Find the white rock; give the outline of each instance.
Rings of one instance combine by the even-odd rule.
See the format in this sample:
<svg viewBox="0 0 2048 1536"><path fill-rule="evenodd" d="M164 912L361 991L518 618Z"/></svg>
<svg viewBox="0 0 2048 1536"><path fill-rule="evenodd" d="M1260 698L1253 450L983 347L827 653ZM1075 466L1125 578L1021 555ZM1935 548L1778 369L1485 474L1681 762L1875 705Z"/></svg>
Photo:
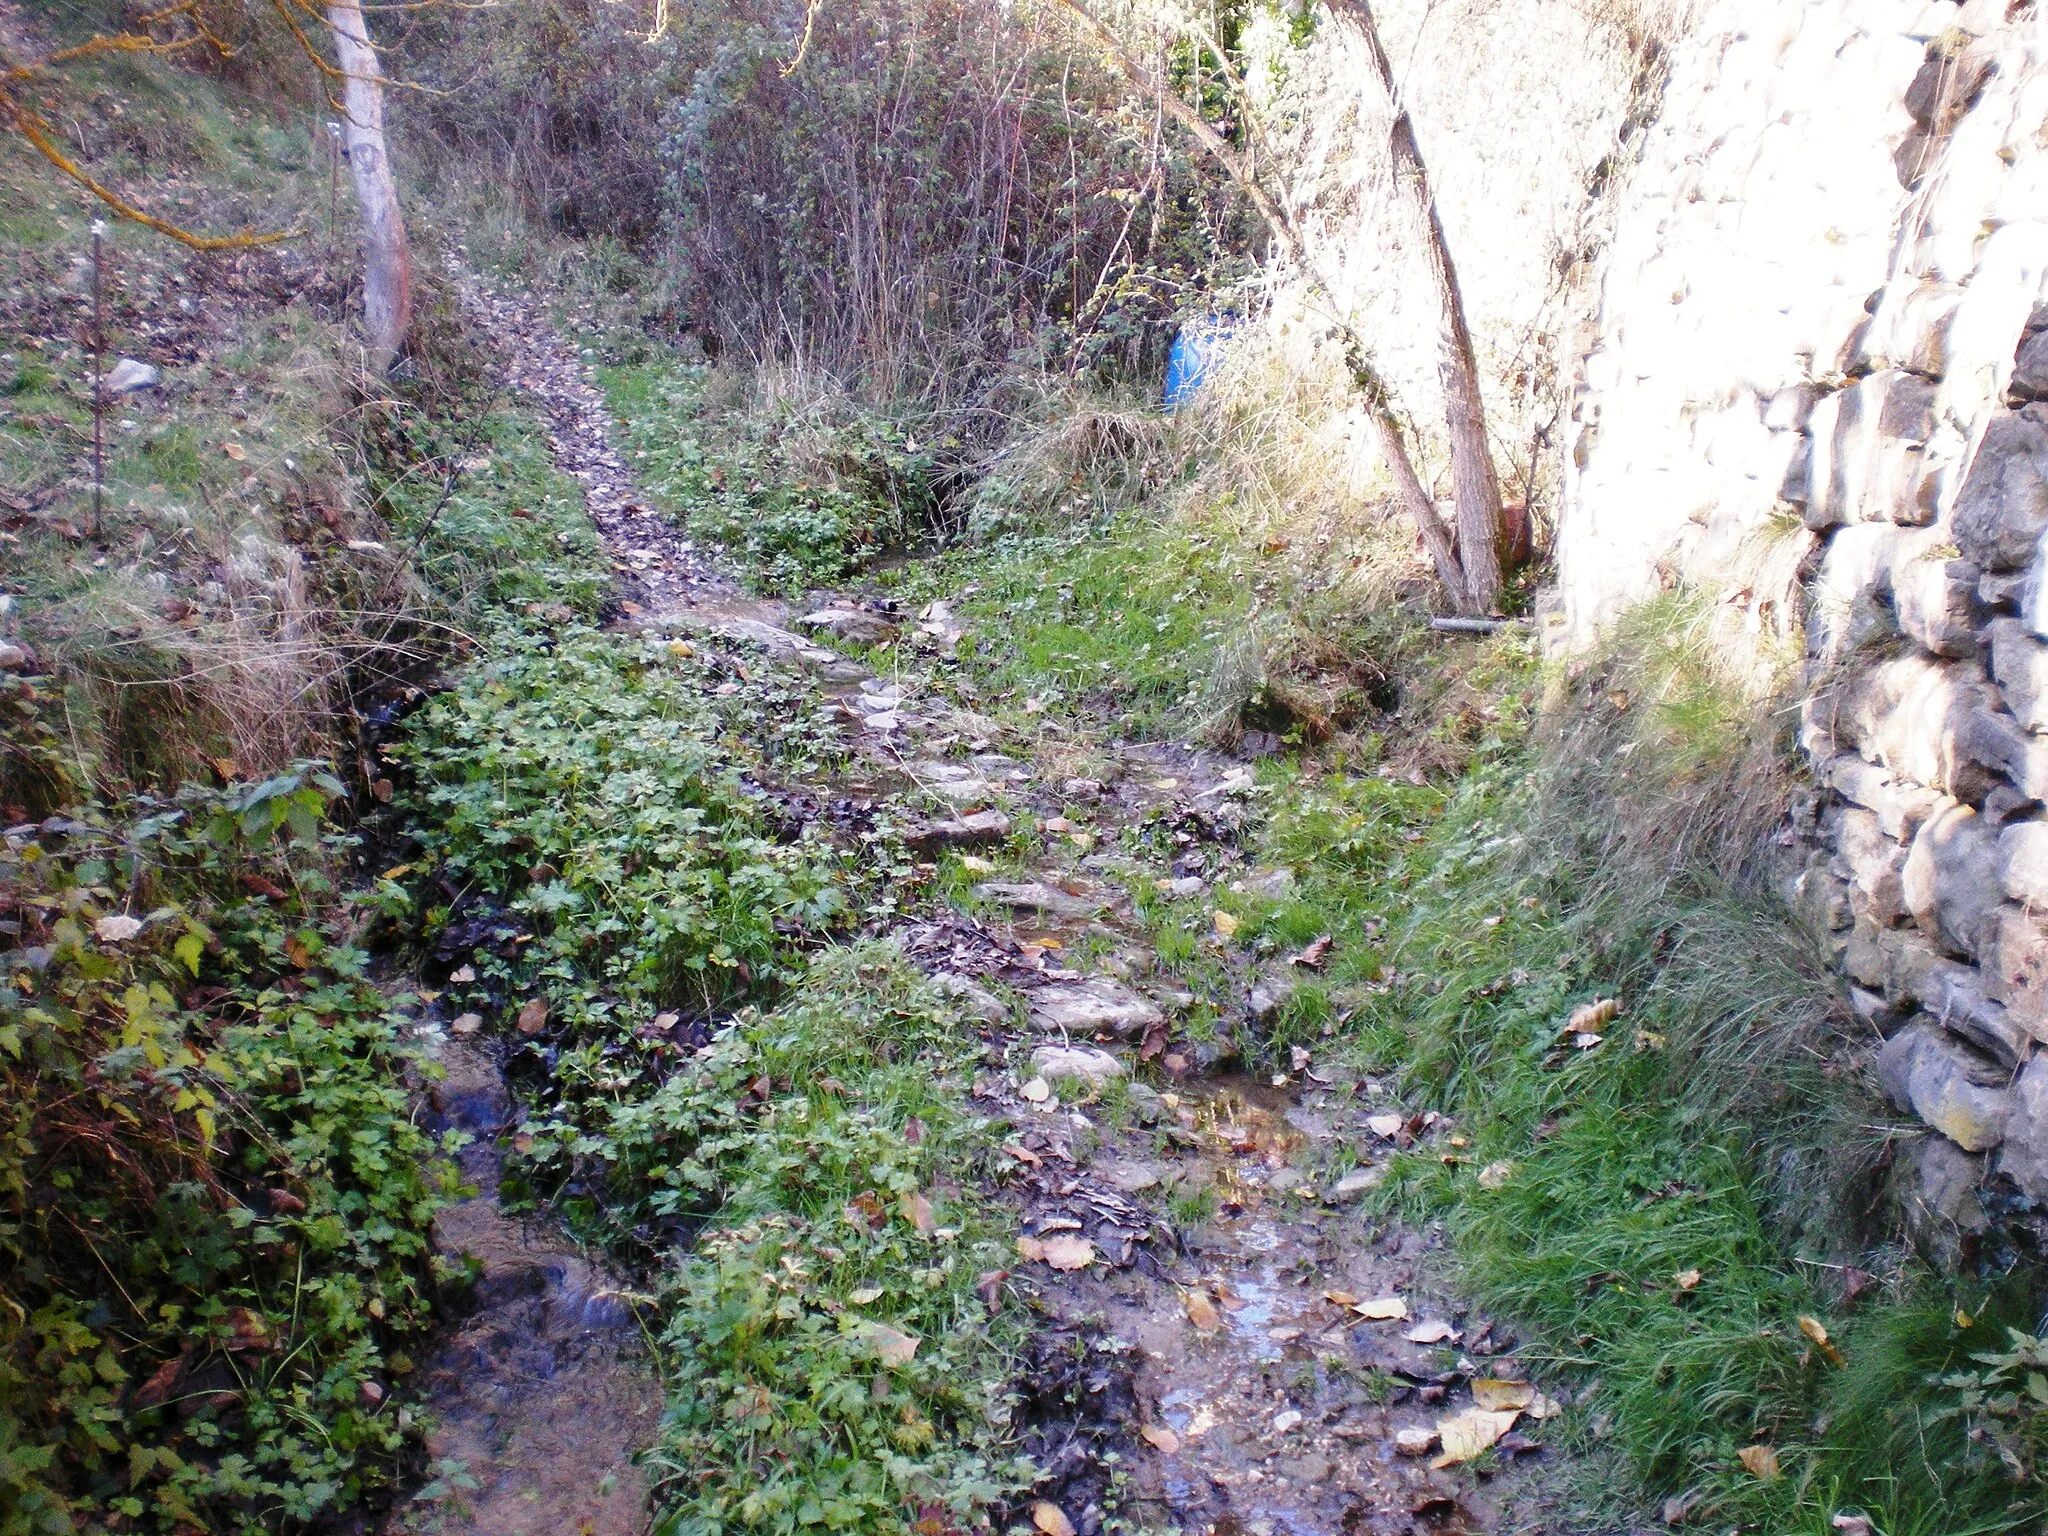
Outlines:
<svg viewBox="0 0 2048 1536"><path fill-rule="evenodd" d="M1164 1019L1161 1009L1126 985L1104 976L1077 983L1055 983L1037 989L1031 996L1031 1017L1040 1028L1087 1033L1102 1030L1121 1035L1140 1035Z"/></svg>
<svg viewBox="0 0 2048 1536"><path fill-rule="evenodd" d="M1347 1200L1380 1187L1386 1181L1387 1171L1386 1165L1373 1165L1354 1169L1338 1180L1328 1193L1332 1200Z"/></svg>
<svg viewBox="0 0 2048 1536"><path fill-rule="evenodd" d="M161 381L160 371L152 365L129 358L122 358L103 376L102 385L106 392L116 394L139 392L156 387Z"/></svg>
<svg viewBox="0 0 2048 1536"><path fill-rule="evenodd" d="M1063 1078L1080 1080L1098 1088L1123 1076L1125 1069L1119 1060L1107 1052L1094 1047L1070 1045L1045 1045L1032 1052L1032 1064L1035 1074L1049 1082Z"/></svg>
<svg viewBox="0 0 2048 1536"><path fill-rule="evenodd" d="M953 972L936 972L929 978L935 990L959 1005L964 1014L988 1024L1002 1024L1010 1018L1010 1008L992 993L967 977Z"/></svg>

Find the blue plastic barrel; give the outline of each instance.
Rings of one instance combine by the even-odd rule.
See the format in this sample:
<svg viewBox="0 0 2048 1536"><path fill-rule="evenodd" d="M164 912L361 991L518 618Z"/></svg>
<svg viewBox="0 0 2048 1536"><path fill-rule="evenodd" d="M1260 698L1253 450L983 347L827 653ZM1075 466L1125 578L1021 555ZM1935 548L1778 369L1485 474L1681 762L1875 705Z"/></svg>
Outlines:
<svg viewBox="0 0 2048 1536"><path fill-rule="evenodd" d="M1163 403L1169 410L1177 410L1198 392L1220 359L1231 329L1227 323L1210 320L1184 326L1175 336L1170 348L1163 391Z"/></svg>

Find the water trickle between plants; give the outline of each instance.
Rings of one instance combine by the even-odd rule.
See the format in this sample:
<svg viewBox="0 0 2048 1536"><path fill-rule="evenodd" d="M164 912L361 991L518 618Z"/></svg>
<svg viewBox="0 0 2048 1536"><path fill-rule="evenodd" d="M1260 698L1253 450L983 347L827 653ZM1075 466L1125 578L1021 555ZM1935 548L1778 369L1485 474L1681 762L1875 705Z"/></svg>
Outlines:
<svg viewBox="0 0 2048 1536"><path fill-rule="evenodd" d="M924 1245L938 1262L912 1284L958 1286L960 1227L984 1229L971 1306L1005 1322L969 1330L1008 1341L979 1403L984 1458L976 1481L921 1475L932 1529L997 1513L1047 1532L1140 1528L1298 1534L1490 1529L1543 1500L1544 1424L1560 1404L1528 1380L1513 1335L1443 1289L1436 1232L1362 1210L1396 1151L1443 1138L1437 1116L1410 1115L1385 1088L1293 1047L1289 1071L1245 1076L1256 1034L1328 957L1330 937L1288 955L1216 967L1199 999L1167 977L1155 942L1161 914L1229 890L1254 902L1285 891L1291 871L1252 865L1240 838L1259 790L1246 763L1175 744L1097 742L1082 774L1050 719L1038 754L998 750L994 725L889 668L889 648L910 635L949 649L961 636L955 608L815 594L801 607L741 593L708 549L653 513L613 446L609 411L574 352L536 307L458 273L465 301L505 347L509 378L540 406L558 467L577 478L621 580L615 632L647 657L699 658L732 647L731 678L772 667L796 679L783 705L836 731L845 749L812 783L749 774L746 789L793 833L858 849L885 825L914 858L910 891L870 920L908 981L951 1030L937 1087L976 1143L976 1155L819 1212L820 1224ZM504 1158L528 1156L553 1095L534 1062L561 1061L542 1007L502 997L505 1029L459 1009L478 962L443 939L438 1013L425 1025L444 1074L422 1092L427 1123L470 1135L461 1170L476 1193L437 1220L436 1244L470 1273L466 1304L427 1365L440 1529L632 1531L703 1494L660 1430L661 1374L687 1398L732 1386L676 1368L676 1333L650 1354L665 1302L635 1286L680 1249L772 1239L784 1210L639 1222L616 1260L598 1260L535 1201L531 1167L508 1203ZM784 1253L778 1314L857 1341L848 1358L908 1365L924 1340L892 1322L847 1323L847 1301L809 1291L806 1265L845 1261L840 1242ZM710 1005L692 1019L664 1012L639 1030L676 1045L666 1061L714 1055L732 1016ZM772 1365L715 1411L758 1415L766 1432L787 1413ZM893 1446L915 1453L938 1431L914 1391L894 1417ZM740 1118L805 1085L770 1071L741 1081ZM1013 815L1037 813L1041 856L1019 862ZM901 1264L844 1296L867 1307L904 1279ZM598 1180L556 1185L570 1210L605 1198ZM940 864L960 883L950 902L929 881ZM930 1132L914 1115L897 1125L914 1150ZM725 1453L745 1457L782 1454L767 1438ZM1227 939L1233 919L1218 905L1211 933ZM859 1390L888 1401L886 1371Z"/></svg>

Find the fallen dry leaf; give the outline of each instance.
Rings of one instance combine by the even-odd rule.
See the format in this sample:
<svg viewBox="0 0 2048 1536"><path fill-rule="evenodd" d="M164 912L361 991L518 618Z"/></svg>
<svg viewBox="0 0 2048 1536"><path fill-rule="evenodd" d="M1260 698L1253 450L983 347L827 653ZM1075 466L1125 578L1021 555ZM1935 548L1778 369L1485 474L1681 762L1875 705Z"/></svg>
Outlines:
<svg viewBox="0 0 2048 1536"><path fill-rule="evenodd" d="M1519 1416L1519 1410L1494 1411L1476 1407L1440 1420L1437 1425L1437 1432L1442 1444L1442 1454L1432 1461L1432 1468L1441 1469L1471 1461L1491 1447L1512 1428Z"/></svg>
<svg viewBox="0 0 2048 1536"><path fill-rule="evenodd" d="M1355 1294L1341 1290L1327 1290L1323 1292L1324 1300L1341 1307L1353 1307L1358 1303L1359 1299Z"/></svg>
<svg viewBox="0 0 2048 1536"><path fill-rule="evenodd" d="M1304 1329L1292 1326L1281 1326L1267 1329L1267 1339L1277 1343L1288 1343L1303 1337Z"/></svg>
<svg viewBox="0 0 2048 1536"><path fill-rule="evenodd" d="M1219 909L1212 914L1212 927L1218 938L1229 939L1239 931L1240 921L1235 915Z"/></svg>
<svg viewBox="0 0 2048 1536"><path fill-rule="evenodd" d="M1019 1091L1022 1097L1033 1103L1043 1103L1051 1097L1050 1086L1042 1076L1037 1076L1023 1084Z"/></svg>
<svg viewBox="0 0 2048 1536"><path fill-rule="evenodd" d="M1375 1135L1385 1139L1391 1139L1398 1135L1405 1123L1405 1117L1398 1114L1381 1114L1368 1117L1366 1124L1368 1129Z"/></svg>
<svg viewBox="0 0 2048 1536"><path fill-rule="evenodd" d="M1032 1511L1033 1525L1045 1536L1076 1536L1075 1527L1059 1506L1048 1501L1040 1501L1034 1504Z"/></svg>
<svg viewBox="0 0 2048 1536"><path fill-rule="evenodd" d="M1035 1237L1021 1236L1016 1239L1015 1247L1020 1256L1028 1261L1038 1262L1043 1261L1045 1246L1043 1241Z"/></svg>
<svg viewBox="0 0 2048 1536"><path fill-rule="evenodd" d="M908 1365L914 1357L920 1342L916 1337L885 1324L870 1322L864 1330L867 1341L882 1364L893 1368Z"/></svg>
<svg viewBox="0 0 2048 1536"><path fill-rule="evenodd" d="M1696 1268L1679 1271L1672 1277L1675 1288L1681 1292L1689 1292L1695 1289L1701 1284L1703 1277L1702 1271Z"/></svg>
<svg viewBox="0 0 2048 1536"><path fill-rule="evenodd" d="M246 451L240 443L230 440L221 442L221 450L226 457L232 461L241 462L246 459Z"/></svg>
<svg viewBox="0 0 2048 1536"><path fill-rule="evenodd" d="M517 1016L516 1025L521 1033L529 1036L538 1033L545 1025L548 1014L547 1004L539 999L532 999L522 1006Z"/></svg>
<svg viewBox="0 0 2048 1536"><path fill-rule="evenodd" d="M1287 963L1313 970L1320 970L1326 963L1334 941L1332 935L1327 933L1319 936L1289 958Z"/></svg>
<svg viewBox="0 0 2048 1536"><path fill-rule="evenodd" d="M922 1193L911 1192L903 1194L899 1201L899 1208L904 1218L919 1232L931 1232L934 1227L934 1218L929 1200Z"/></svg>
<svg viewBox="0 0 2048 1536"><path fill-rule="evenodd" d="M1527 1383L1494 1378L1477 1378L1471 1383L1474 1402L1477 1407L1491 1411L1522 1410L1530 1407L1536 1396L1535 1388Z"/></svg>
<svg viewBox="0 0 2048 1536"><path fill-rule="evenodd" d="M1183 1293L1183 1306L1190 1321L1200 1332L1211 1332L1221 1326L1222 1319L1221 1314L1215 1305L1203 1291L1193 1290Z"/></svg>
<svg viewBox="0 0 2048 1536"><path fill-rule="evenodd" d="M1605 998L1577 1006L1568 1018L1567 1032L1574 1033L1597 1031L1619 1015L1618 999Z"/></svg>
<svg viewBox="0 0 2048 1536"><path fill-rule="evenodd" d="M868 1286L855 1289L849 1294L848 1299L853 1305L860 1306L870 1305L884 1294L884 1288L877 1286Z"/></svg>
<svg viewBox="0 0 2048 1536"><path fill-rule="evenodd" d="M1180 1437L1172 1429L1165 1426L1146 1425L1141 1427L1141 1435L1152 1447L1164 1455L1174 1455L1180 1450Z"/></svg>
<svg viewBox="0 0 2048 1536"><path fill-rule="evenodd" d="M1426 1345L1454 1341L1458 1338L1459 1331L1447 1322L1440 1320L1429 1320L1417 1324L1404 1332L1403 1337L1408 1341Z"/></svg>
<svg viewBox="0 0 2048 1536"><path fill-rule="evenodd" d="M1562 1404L1546 1394L1537 1392L1525 1410L1526 1416L1535 1420L1546 1420L1561 1414L1564 1410Z"/></svg>
<svg viewBox="0 0 2048 1536"><path fill-rule="evenodd" d="M991 861L975 855L963 854L958 856L958 862L962 869L971 873L982 874L993 873L996 867Z"/></svg>
<svg viewBox="0 0 2048 1536"><path fill-rule="evenodd" d="M95 935L103 941L114 943L124 942L139 933L144 925L142 921L124 914L111 914L98 919L94 929Z"/></svg>
<svg viewBox="0 0 2048 1536"><path fill-rule="evenodd" d="M1002 1284L1009 1276L1009 1270L997 1269L983 1272L976 1280L974 1288L986 1306L993 1310L999 1303Z"/></svg>
<svg viewBox="0 0 2048 1536"><path fill-rule="evenodd" d="M1486 1164L1475 1177L1479 1188L1494 1190L1504 1187L1513 1173L1514 1165L1511 1160L1501 1159Z"/></svg>
<svg viewBox="0 0 2048 1536"><path fill-rule="evenodd" d="M1744 1446L1738 1453L1740 1461L1751 1474L1761 1481L1775 1481L1780 1474L1779 1459L1775 1447L1764 1444Z"/></svg>
<svg viewBox="0 0 2048 1536"><path fill-rule="evenodd" d="M1797 1319L1800 1332L1821 1351L1831 1364L1839 1368L1845 1364L1845 1359L1839 1348L1832 1343L1827 1329L1815 1317L1801 1314Z"/></svg>
<svg viewBox="0 0 2048 1536"><path fill-rule="evenodd" d="M1350 1309L1362 1317L1374 1320L1405 1320L1409 1315L1405 1300L1397 1295L1359 1301Z"/></svg>
<svg viewBox="0 0 2048 1536"><path fill-rule="evenodd" d="M1089 1239L1068 1234L1063 1234L1044 1240L1042 1246L1042 1259L1049 1267L1059 1271L1075 1271L1087 1268L1094 1262L1096 1255L1095 1245Z"/></svg>
<svg viewBox="0 0 2048 1536"><path fill-rule="evenodd" d="M474 1034L481 1029L483 1021L479 1014L472 1012L466 1012L457 1016L450 1024L451 1032L460 1035Z"/></svg>

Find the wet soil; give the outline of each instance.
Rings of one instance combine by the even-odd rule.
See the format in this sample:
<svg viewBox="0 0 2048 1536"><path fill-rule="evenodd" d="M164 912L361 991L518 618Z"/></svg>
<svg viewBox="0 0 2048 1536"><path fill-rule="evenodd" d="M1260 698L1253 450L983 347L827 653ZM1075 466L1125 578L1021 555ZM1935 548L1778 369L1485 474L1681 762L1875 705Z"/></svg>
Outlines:
<svg viewBox="0 0 2048 1536"><path fill-rule="evenodd" d="M860 814L885 801L929 829L928 852L1002 838L971 818L1034 812L1044 841L1042 868L981 886L980 916L942 906L897 929L904 950L979 1017L990 1064L974 1084L975 1109L1006 1124L1007 1195L1018 1213L1019 1255L1010 1277L1039 1319L1017 1379L1019 1440L1045 1473L1012 1521L1095 1536L1118 1516L1131 1527L1226 1536L1359 1536L1544 1528L1544 1420L1558 1406L1523 1379L1508 1333L1436 1289L1433 1233L1362 1215L1357 1204L1392 1151L1424 1140L1456 1156L1455 1128L1399 1108L1379 1084L1320 1068L1312 1052L1294 1051L1289 1071L1254 1079L1238 1069L1289 980L1285 961L1233 958L1219 995L1197 998L1163 977L1132 891L1197 902L1220 882L1271 886L1288 872L1252 868L1236 842L1256 792L1245 764L1175 744L1091 742L1058 727L1005 753L995 725L901 678L880 679L830 642L893 637L911 657L950 649L960 630L948 604L904 614L885 602L824 599L805 611L745 596L715 560L647 507L609 441L609 415L588 369L535 305L456 270L462 304L504 350L508 379L542 410L558 465L582 482L592 517L612 548L631 628L744 638L809 671L839 710L854 760L826 796ZM473 1308L434 1361L430 1407L444 1426L432 1454L465 1460L481 1486L449 1529L487 1533L642 1530L645 1485L630 1456L653 1440L661 1397L639 1350L631 1295L557 1235L507 1217L496 1202L496 1138L511 1110L497 1062L473 1042L450 1041L432 1112L477 1134L466 1165L480 1194L442 1220L440 1244L478 1266ZM1445 1460L1437 1429L1485 1400L1514 1421L1478 1462ZM1120 830L1143 827L1156 856L1141 860L1113 851ZM1045 1070L1083 1051L1105 1088Z"/></svg>
<svg viewBox="0 0 2048 1536"><path fill-rule="evenodd" d="M499 1205L500 1138L515 1116L499 1061L489 1047L473 1040L436 1038L445 1076L425 1094L421 1118L433 1131L461 1130L473 1138L459 1156L463 1179L477 1194L437 1217L434 1238L440 1252L463 1258L470 1277L453 1299L459 1317L426 1365L427 1394L436 1421L426 1450L435 1463L461 1463L462 1475L476 1484L429 1508L401 1509L387 1531L489 1532L491 1536L633 1536L646 1529L647 1482L631 1458L653 1441L663 1403L659 1385L648 1369L632 1292L548 1225L509 1217Z"/></svg>

